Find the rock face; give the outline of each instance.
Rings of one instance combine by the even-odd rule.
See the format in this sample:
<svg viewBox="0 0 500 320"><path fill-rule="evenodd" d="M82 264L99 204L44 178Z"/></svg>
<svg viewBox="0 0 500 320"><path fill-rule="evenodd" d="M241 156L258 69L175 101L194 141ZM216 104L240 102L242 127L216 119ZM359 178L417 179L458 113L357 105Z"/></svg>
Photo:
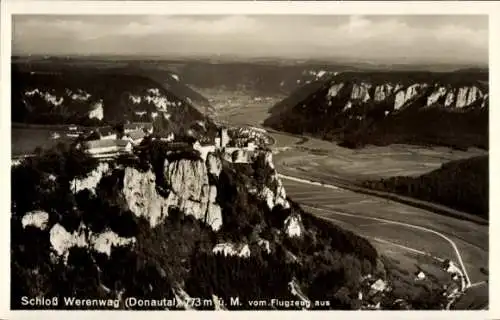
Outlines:
<svg viewBox="0 0 500 320"><path fill-rule="evenodd" d="M393 88L392 84L385 84L377 86L376 86L374 94L374 99L377 103L378 102L382 101L388 98L393 92L394 86Z"/></svg>
<svg viewBox="0 0 500 320"><path fill-rule="evenodd" d="M208 172L213 175L217 177L219 176L222 170L222 164L221 159L216 156L212 153L211 153L207 155L207 157L206 164Z"/></svg>
<svg viewBox="0 0 500 320"><path fill-rule="evenodd" d="M104 117L104 113L103 104L102 100L100 100L93 105L92 105L91 109L89 113L89 118L95 118L99 120L102 120Z"/></svg>
<svg viewBox="0 0 500 320"><path fill-rule="evenodd" d="M112 246L125 246L135 244L135 238L122 238L112 231L108 230L102 233L94 234L86 228L86 226L82 224L78 229L72 233L69 233L64 227L59 224L55 224L50 231L50 242L53 249L58 256L63 258L65 262L68 257L70 249L74 247L86 248L91 249L104 254L110 255Z"/></svg>
<svg viewBox="0 0 500 320"><path fill-rule="evenodd" d="M168 206L165 198L159 195L156 189L156 177L151 171L141 172L134 168L127 167L125 170L123 183L124 187L122 192L130 210L136 215L140 217L145 217L150 222L151 226L156 226L162 219L168 215Z"/></svg>
<svg viewBox="0 0 500 320"><path fill-rule="evenodd" d="M394 99L393 106L394 110L398 110L402 108L409 102L414 100L424 94L427 101L426 106L432 105L443 99L442 103L447 107L459 109L472 104L479 100L484 102L486 94L483 90L474 85L458 87L429 82L415 83L406 86L402 84L389 82L380 84L372 84L368 82L354 82L351 86L333 79L327 91L326 98L330 107L334 104L329 100L338 96L342 92L346 92L350 99L344 105L344 111L350 109L353 102L359 102L366 103L373 101L377 103ZM426 90L431 87L435 88L431 90Z"/></svg>
<svg viewBox="0 0 500 320"><path fill-rule="evenodd" d="M413 99L419 94L421 90L427 87L427 84L422 84L418 83L410 86L405 89L407 90L402 90L396 93L394 105L394 109L397 110L404 106L406 103Z"/></svg>
<svg viewBox="0 0 500 320"><path fill-rule="evenodd" d="M483 97L483 93L475 86L471 86L473 87L461 87L458 91L457 97L456 100L456 107L458 108L462 108L467 106L471 104L477 100Z"/></svg>
<svg viewBox="0 0 500 320"><path fill-rule="evenodd" d="M108 173L110 168L108 163L105 162L101 162L96 169L89 173L87 177L80 179L75 179L70 182L72 192L76 193L82 190L87 189L93 193L95 193L95 189L99 182L106 173Z"/></svg>
<svg viewBox="0 0 500 320"><path fill-rule="evenodd" d="M130 210L135 214L146 218L153 227L162 221L167 216L170 208L176 207L186 214L191 215L200 220L205 220L214 230L218 230L222 224L222 216L220 206L215 202L217 193L217 187L208 185L208 171L204 162L197 160L192 160L183 159L169 163L166 162L164 168L164 180L169 189L169 193L167 197L160 195L156 189L156 178L152 171L141 172L134 168L125 168L123 194Z"/></svg>
<svg viewBox="0 0 500 320"><path fill-rule="evenodd" d="M434 104L443 96L447 93L447 92L446 88L441 86L436 90L431 93L427 98L427 106L433 105Z"/></svg>
<svg viewBox="0 0 500 320"><path fill-rule="evenodd" d="M351 99L354 100L361 100L362 102L366 102L370 100L369 88L370 89L372 84L364 83L363 82L359 84L354 84L351 93Z"/></svg>
<svg viewBox="0 0 500 320"><path fill-rule="evenodd" d="M238 245L230 243L220 243L215 246L212 251L215 254L222 254L225 256L237 256L246 258L250 257L251 253L248 244L240 245Z"/></svg>
<svg viewBox="0 0 500 320"><path fill-rule="evenodd" d="M165 177L166 183L170 186L172 191L181 197L187 199L200 200L208 195L206 188L208 188L208 178L206 166L202 161L195 161L182 159L171 163L165 166Z"/></svg>
<svg viewBox="0 0 500 320"><path fill-rule="evenodd" d="M29 226L31 226L44 230L46 229L49 221L49 215L47 212L43 211L33 211L25 214L22 219L22 224L23 228L25 228Z"/></svg>
<svg viewBox="0 0 500 320"><path fill-rule="evenodd" d="M290 237L301 237L304 232L304 229L300 215L295 215L291 214L293 215L288 216L284 223L284 229L286 234Z"/></svg>
<svg viewBox="0 0 500 320"><path fill-rule="evenodd" d="M286 192L275 168L273 161L272 152L265 152L264 157L264 162L267 166L273 170L271 176L271 180L276 189L271 190L269 186L259 186L261 191L258 191L259 197L266 202L267 205L270 210L279 205L285 209L289 209L290 205L287 199Z"/></svg>
<svg viewBox="0 0 500 320"><path fill-rule="evenodd" d="M344 83L336 83L331 86L328 92L328 97L336 97L340 91L344 86Z"/></svg>

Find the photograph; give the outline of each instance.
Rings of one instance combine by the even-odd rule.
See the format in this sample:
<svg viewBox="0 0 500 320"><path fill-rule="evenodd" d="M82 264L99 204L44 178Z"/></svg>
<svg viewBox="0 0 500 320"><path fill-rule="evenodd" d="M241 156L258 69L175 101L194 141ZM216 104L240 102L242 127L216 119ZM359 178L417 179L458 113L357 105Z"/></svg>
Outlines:
<svg viewBox="0 0 500 320"><path fill-rule="evenodd" d="M123 310L146 311L202 310L251 311L420 310L489 310L489 20L487 14L337 14L333 12L321 14L39 14L11 14L10 90L10 266L10 310Z"/></svg>

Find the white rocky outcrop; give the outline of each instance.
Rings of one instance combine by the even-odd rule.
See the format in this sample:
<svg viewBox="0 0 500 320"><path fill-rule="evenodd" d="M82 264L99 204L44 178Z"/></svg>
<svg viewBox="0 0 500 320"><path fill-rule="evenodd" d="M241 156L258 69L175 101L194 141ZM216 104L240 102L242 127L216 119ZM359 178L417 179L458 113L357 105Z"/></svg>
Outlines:
<svg viewBox="0 0 500 320"><path fill-rule="evenodd" d="M143 102L154 105L158 111L167 111L167 108L170 107L180 106L180 102L169 101L167 97L163 96L158 88L150 88L146 90L146 94L141 95L133 94L129 94L129 100L134 104L139 104Z"/></svg>
<svg viewBox="0 0 500 320"><path fill-rule="evenodd" d="M93 118L101 120L103 119L104 115L103 103L102 100L99 100L92 105L89 114L89 118Z"/></svg>
<svg viewBox="0 0 500 320"><path fill-rule="evenodd" d="M258 194L259 198L266 202L269 209L272 210L279 205L286 209L287 209L291 206L286 198L286 192L283 186L281 181L278 177L277 173L273 174L272 180L275 180L277 185L276 190L272 190L267 186L262 186Z"/></svg>
<svg viewBox="0 0 500 320"><path fill-rule="evenodd" d="M258 241L258 245L261 247L269 254L271 253L270 242L267 240L263 239L259 239Z"/></svg>
<svg viewBox="0 0 500 320"><path fill-rule="evenodd" d="M123 194L130 210L136 215L145 217L153 227L162 221L168 214L170 207L176 207L187 215L191 215L200 220L203 220L215 230L218 230L222 224L222 215L220 206L215 201L217 193L216 187L208 185L208 178L207 169L204 162L192 160L183 159L169 163L165 162L164 173L165 182L170 188L168 196L166 198L157 193L156 186L156 177L151 171L141 172L133 168L126 168L124 176L124 185Z"/></svg>
<svg viewBox="0 0 500 320"><path fill-rule="evenodd" d="M362 102L366 102L370 100L369 89L370 89L372 85L368 83L362 83L358 84L356 82L353 86L351 93L351 99L356 100L361 100Z"/></svg>
<svg viewBox="0 0 500 320"><path fill-rule="evenodd" d="M85 227L81 224L80 228L72 233L69 233L61 224L56 224L51 228L50 233L50 242L52 247L58 256L62 256L66 259L69 254L69 250L73 247L88 247L88 243L85 234Z"/></svg>
<svg viewBox="0 0 500 320"><path fill-rule="evenodd" d="M455 100L455 91L456 90L452 89L451 90L450 89L446 95L444 106L447 107L451 107L452 105Z"/></svg>
<svg viewBox="0 0 500 320"><path fill-rule="evenodd" d="M265 152L264 164L274 170L271 177L272 182L275 182L276 187L275 190L271 190L268 186L257 186L259 191L257 192L260 199L266 202L267 205L270 210L279 205L286 209L290 208L290 205L287 199L286 192L281 180L274 166L272 155L272 152Z"/></svg>
<svg viewBox="0 0 500 320"><path fill-rule="evenodd" d="M290 237L301 237L304 232L304 228L302 222L301 216L297 214L291 214L285 219L284 226L285 233Z"/></svg>
<svg viewBox="0 0 500 320"><path fill-rule="evenodd" d="M52 105L53 106L60 106L64 102L64 98L62 97L58 97L55 95L49 92L44 92L38 89L39 88L34 88L36 89L30 91L26 91L25 94L26 96L31 97L37 95L44 99L47 103Z"/></svg>
<svg viewBox="0 0 500 320"><path fill-rule="evenodd" d="M210 152L207 156L206 163L207 169L209 173L217 177L219 176L222 170L222 164L221 159L214 154Z"/></svg>
<svg viewBox="0 0 500 320"><path fill-rule="evenodd" d="M134 168L127 167L125 168L123 184L124 186L122 192L130 210L137 216L146 218L152 227L156 226L162 219L168 215L168 205L165 198L158 194L156 190L156 177L151 171L141 172Z"/></svg>
<svg viewBox="0 0 500 320"><path fill-rule="evenodd" d="M76 247L85 248L106 254L109 256L111 253L111 248L114 246L126 246L134 244L136 240L135 238L122 238L112 231L108 230L102 233L93 233L83 224L76 230L72 233L68 232L61 224L55 224L50 231L50 242L53 249L57 255L67 261L70 249Z"/></svg>
<svg viewBox="0 0 500 320"><path fill-rule="evenodd" d="M379 102L384 100L388 98L393 92L394 87L390 84L388 83L389 84L384 84L376 86L374 94L374 101Z"/></svg>
<svg viewBox="0 0 500 320"><path fill-rule="evenodd" d="M132 237L130 238L125 238L121 237L111 230L106 231L101 233L95 234L90 234L89 241L90 245L95 251L106 254L107 256L111 256L111 248L115 246L126 246L134 244L136 241L136 239Z"/></svg>
<svg viewBox="0 0 500 320"><path fill-rule="evenodd" d="M489 94L486 94L483 98L483 100L481 104L481 107L482 109L486 107L486 106L489 102Z"/></svg>
<svg viewBox="0 0 500 320"><path fill-rule="evenodd" d="M337 84L333 84L329 89L327 96L330 97L336 97L340 91L344 86L344 83L335 83Z"/></svg>
<svg viewBox="0 0 500 320"><path fill-rule="evenodd" d="M104 162L100 162L97 168L90 172L88 176L80 179L74 179L70 182L71 190L74 194L82 190L87 189L95 195L95 189L98 184L104 175L109 172L110 168L108 163Z"/></svg>
<svg viewBox="0 0 500 320"><path fill-rule="evenodd" d="M273 156L272 152L266 152L265 155L265 164L271 168L271 169L275 169L274 163L273 160Z"/></svg>
<svg viewBox="0 0 500 320"><path fill-rule="evenodd" d="M44 230L47 228L49 220L49 214L44 211L39 210L35 211L32 211L25 214L22 219L22 224L23 228L27 228L25 227L31 226Z"/></svg>
<svg viewBox="0 0 500 320"><path fill-rule="evenodd" d="M442 86L441 85L438 89L433 91L427 98L427 106L430 106L436 103L440 98L444 96L447 92L446 88Z"/></svg>
<svg viewBox="0 0 500 320"><path fill-rule="evenodd" d="M66 88L65 93L66 91L66 95L72 100L81 101L87 101L90 99L91 95L83 90L79 89L78 88L75 92L70 89Z"/></svg>
<svg viewBox="0 0 500 320"><path fill-rule="evenodd" d="M467 106L475 102L475 101L483 96L482 92L475 86L471 86L473 87L462 87L458 89L458 91L456 101L456 108L462 108Z"/></svg>
<svg viewBox="0 0 500 320"><path fill-rule="evenodd" d="M409 101L415 98L421 91L423 89L427 87L427 84L423 84L417 83L410 86L405 90L398 91L395 96L394 109L397 110L401 108L403 106Z"/></svg>
<svg viewBox="0 0 500 320"><path fill-rule="evenodd" d="M248 244L240 245L242 244L238 245L231 243L220 243L215 246L212 251L215 254L222 254L225 256L237 256L241 257L246 258L250 257L251 253Z"/></svg>
<svg viewBox="0 0 500 320"><path fill-rule="evenodd" d="M202 194L205 186L208 186L208 180L207 169L205 165L202 161L197 161L182 159L181 160L166 164L165 167L165 177L166 183L170 186L172 191L180 196L182 195L183 198L196 200L201 199L204 195Z"/></svg>
<svg viewBox="0 0 500 320"><path fill-rule="evenodd" d="M318 79L322 77L326 74L327 74L327 71L321 70L317 72L316 77Z"/></svg>
<svg viewBox="0 0 500 320"><path fill-rule="evenodd" d="M343 111L347 110L352 108L352 103L349 99L349 101L347 101L343 109Z"/></svg>

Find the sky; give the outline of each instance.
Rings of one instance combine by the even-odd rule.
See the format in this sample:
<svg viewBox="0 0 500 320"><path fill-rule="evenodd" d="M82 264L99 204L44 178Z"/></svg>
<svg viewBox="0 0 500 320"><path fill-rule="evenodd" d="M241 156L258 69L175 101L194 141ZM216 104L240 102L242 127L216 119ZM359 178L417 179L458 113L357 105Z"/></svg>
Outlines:
<svg viewBox="0 0 500 320"><path fill-rule="evenodd" d="M368 62L417 63L457 63L488 64L488 16L460 15L365 16L331 15L252 15L248 16L186 15L116 15L112 16L94 15L15 15L13 19L12 48L13 54L82 55L142 55L164 57L180 57L230 55L245 58L260 57L302 59L342 59Z"/></svg>

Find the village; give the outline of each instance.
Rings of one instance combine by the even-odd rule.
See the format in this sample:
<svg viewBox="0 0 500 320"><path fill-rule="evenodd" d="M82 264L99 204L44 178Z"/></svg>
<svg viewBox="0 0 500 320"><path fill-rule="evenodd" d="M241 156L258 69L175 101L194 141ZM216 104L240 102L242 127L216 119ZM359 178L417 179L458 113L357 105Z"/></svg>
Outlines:
<svg viewBox="0 0 500 320"><path fill-rule="evenodd" d="M158 137L153 134L153 127L152 123L143 122L145 123L128 123L123 125L123 128L110 128L112 127L99 128L84 135L80 135L81 141L77 143L76 148L81 149L91 157L102 160L110 160L122 155L133 155L135 147L138 147L145 138L167 142L172 149L184 149L189 148L198 152L203 160L206 160L208 154L217 151L222 152L225 160L235 163L250 163L258 147L257 141L251 138L245 139L244 143L239 142L231 143L232 141L227 128L222 127L212 143L201 143L199 140L193 139L189 142L183 141L177 141L175 136L172 132L166 137ZM69 127L77 133L77 128Z"/></svg>
<svg viewBox="0 0 500 320"><path fill-rule="evenodd" d="M386 298L389 297L391 292L395 289L389 281L379 278L375 278L371 275L366 275L362 281L363 285L358 294L358 299L361 303L360 310L378 310L383 309L381 305ZM440 269L447 274L448 281L441 283L442 295L447 302L443 309L450 310L453 304L467 289L467 285L463 274L459 267L451 260L448 259L444 260L440 260ZM419 270L414 274L413 285L423 284L431 278L431 275L426 274L423 270ZM410 309L408 302L402 299L397 299L392 301L393 305L399 309Z"/></svg>

